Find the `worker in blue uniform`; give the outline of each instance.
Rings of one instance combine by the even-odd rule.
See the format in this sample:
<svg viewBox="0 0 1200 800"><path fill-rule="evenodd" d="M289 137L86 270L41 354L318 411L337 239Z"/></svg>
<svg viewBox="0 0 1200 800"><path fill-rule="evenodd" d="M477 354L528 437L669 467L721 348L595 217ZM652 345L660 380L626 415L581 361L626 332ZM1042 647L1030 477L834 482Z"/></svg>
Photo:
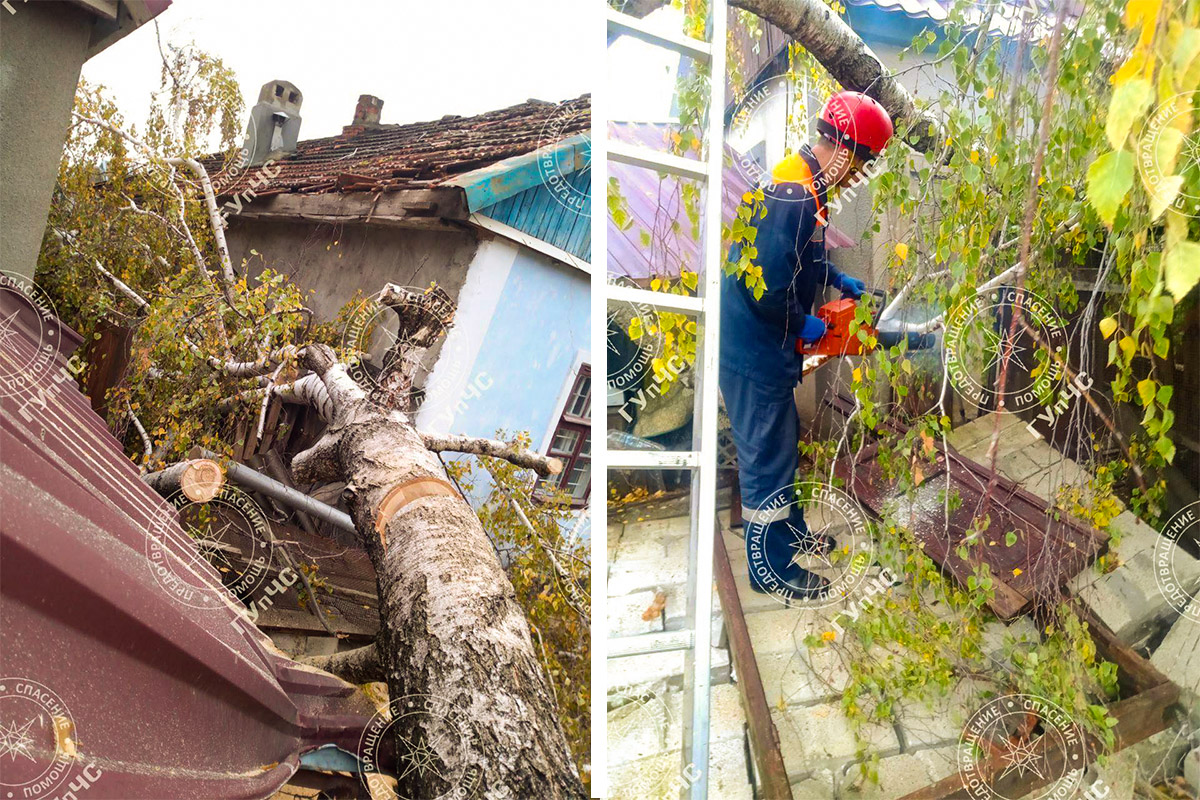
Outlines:
<svg viewBox="0 0 1200 800"><path fill-rule="evenodd" d="M798 458L799 430L792 390L801 378L801 357L796 351L797 339L811 345L826 333L826 324L811 313L820 288L831 287L857 299L867 291L863 282L838 272L827 260L824 240L826 190L852 181L866 162L878 156L894 132L887 112L873 99L858 92L840 92L829 98L816 125L820 138L785 159L772 170L772 182L764 188L766 215L753 217L757 255L752 263L761 267L766 289L758 299L737 273L724 276L722 284L719 383L736 445L751 587L755 590L808 601L825 595L829 581L793 562L798 554L824 556L836 546L832 537L810 533L794 491ZM728 261L739 262L743 250L740 241L731 248Z"/></svg>

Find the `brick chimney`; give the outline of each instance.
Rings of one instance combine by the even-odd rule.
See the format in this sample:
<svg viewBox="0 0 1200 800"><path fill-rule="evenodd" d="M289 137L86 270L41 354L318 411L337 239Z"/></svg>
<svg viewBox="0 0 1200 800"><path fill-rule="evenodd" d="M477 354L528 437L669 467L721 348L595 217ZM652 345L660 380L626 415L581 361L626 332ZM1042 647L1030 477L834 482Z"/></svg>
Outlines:
<svg viewBox="0 0 1200 800"><path fill-rule="evenodd" d="M248 166L255 166L271 159L277 159L296 150L301 120L299 113L303 98L302 93L290 82L275 80L262 85L257 103L252 109L244 148Z"/></svg>
<svg viewBox="0 0 1200 800"><path fill-rule="evenodd" d="M366 130L380 127L381 111L384 101L377 97L367 94L361 94L358 99L352 123L343 129L343 135L352 135Z"/></svg>

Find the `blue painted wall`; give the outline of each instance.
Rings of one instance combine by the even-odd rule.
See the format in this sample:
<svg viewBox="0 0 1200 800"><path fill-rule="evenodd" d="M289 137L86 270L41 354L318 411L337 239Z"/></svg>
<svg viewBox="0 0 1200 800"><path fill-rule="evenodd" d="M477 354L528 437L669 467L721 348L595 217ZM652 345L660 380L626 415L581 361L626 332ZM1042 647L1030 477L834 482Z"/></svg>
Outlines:
<svg viewBox="0 0 1200 800"><path fill-rule="evenodd" d="M572 190L571 197L582 202L582 209L571 209L542 184L523 191L498 203L479 209L477 213L487 216L562 249L586 261L591 262L590 237L590 169L579 169L565 177Z"/></svg>
<svg viewBox="0 0 1200 800"><path fill-rule="evenodd" d="M454 419L454 432L477 436L493 436L497 429L530 431L534 448L540 447L543 436L555 413L557 399L580 350L589 351L589 276L522 247L516 257L471 372L472 376L486 371L493 384Z"/></svg>
<svg viewBox="0 0 1200 800"><path fill-rule="evenodd" d="M540 448L547 429L558 413L558 399L576 364L577 355L583 350L585 363L590 363L590 282L587 274L520 246L470 374L474 376L486 373L492 384L455 416L452 432L491 438L500 428L510 433L529 431L534 449ZM476 490L471 502L480 502L490 490L490 479L476 470ZM448 459L470 458L447 454ZM486 268L486 264L476 263L473 268Z"/></svg>

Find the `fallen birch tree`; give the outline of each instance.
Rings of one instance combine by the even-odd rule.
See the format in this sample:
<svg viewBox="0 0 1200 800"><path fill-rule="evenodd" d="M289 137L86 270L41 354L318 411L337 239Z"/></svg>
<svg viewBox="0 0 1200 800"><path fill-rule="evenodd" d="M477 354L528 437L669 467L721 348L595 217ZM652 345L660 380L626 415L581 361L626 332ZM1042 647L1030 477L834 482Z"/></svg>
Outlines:
<svg viewBox="0 0 1200 800"><path fill-rule="evenodd" d="M170 492L195 466L160 467L228 424L219 421L252 405L261 437L267 404L274 400L307 405L328 425L322 438L289 466L297 482L336 481L343 484L358 536L376 571L381 626L375 646L352 657L335 656L322 666L355 681L384 680L394 703L420 694L436 697L446 715L394 715L390 732L400 764L397 774L401 796L436 796L453 790L455 777L471 773L496 797L570 799L586 796L522 608L475 511L449 479L438 453L451 450L504 459L545 477L561 470L560 463L493 440L424 435L415 429L407 402L423 358L453 317L454 304L444 293L385 286L374 299L394 311L401 329L372 387L354 381L345 363L365 356L309 340L301 292L268 270L254 282L232 265L210 177L198 160L171 156L170 143L141 141L128 133L109 108L94 102L77 111L52 216L47 260L59 295L79 292L87 314L103 294L107 313L125 318L136 331L130 382L120 389L122 414L137 431L147 483ZM97 187L91 159L109 164L108 181ZM188 418L197 408L209 415L202 423ZM411 770L418 749L426 767ZM71 163L72 147L88 156Z"/></svg>

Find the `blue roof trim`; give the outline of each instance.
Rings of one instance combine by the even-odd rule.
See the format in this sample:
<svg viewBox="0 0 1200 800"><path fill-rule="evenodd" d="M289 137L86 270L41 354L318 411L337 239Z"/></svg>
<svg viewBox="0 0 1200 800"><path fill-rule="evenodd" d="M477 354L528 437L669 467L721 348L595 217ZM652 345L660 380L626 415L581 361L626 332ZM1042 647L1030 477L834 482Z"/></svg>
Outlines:
<svg viewBox="0 0 1200 800"><path fill-rule="evenodd" d="M487 208L521 193L543 185L545 174L567 175L576 173L590 164L590 136L579 134L526 154L509 158L459 176L442 184L462 187L466 195L469 211L474 212Z"/></svg>
<svg viewBox="0 0 1200 800"><path fill-rule="evenodd" d="M564 176L564 183L557 188L568 191L572 198L581 202L581 207L571 207L541 182L534 186L481 209L477 212L554 246L590 263L591 259L590 237L591 225L590 169L578 169Z"/></svg>

